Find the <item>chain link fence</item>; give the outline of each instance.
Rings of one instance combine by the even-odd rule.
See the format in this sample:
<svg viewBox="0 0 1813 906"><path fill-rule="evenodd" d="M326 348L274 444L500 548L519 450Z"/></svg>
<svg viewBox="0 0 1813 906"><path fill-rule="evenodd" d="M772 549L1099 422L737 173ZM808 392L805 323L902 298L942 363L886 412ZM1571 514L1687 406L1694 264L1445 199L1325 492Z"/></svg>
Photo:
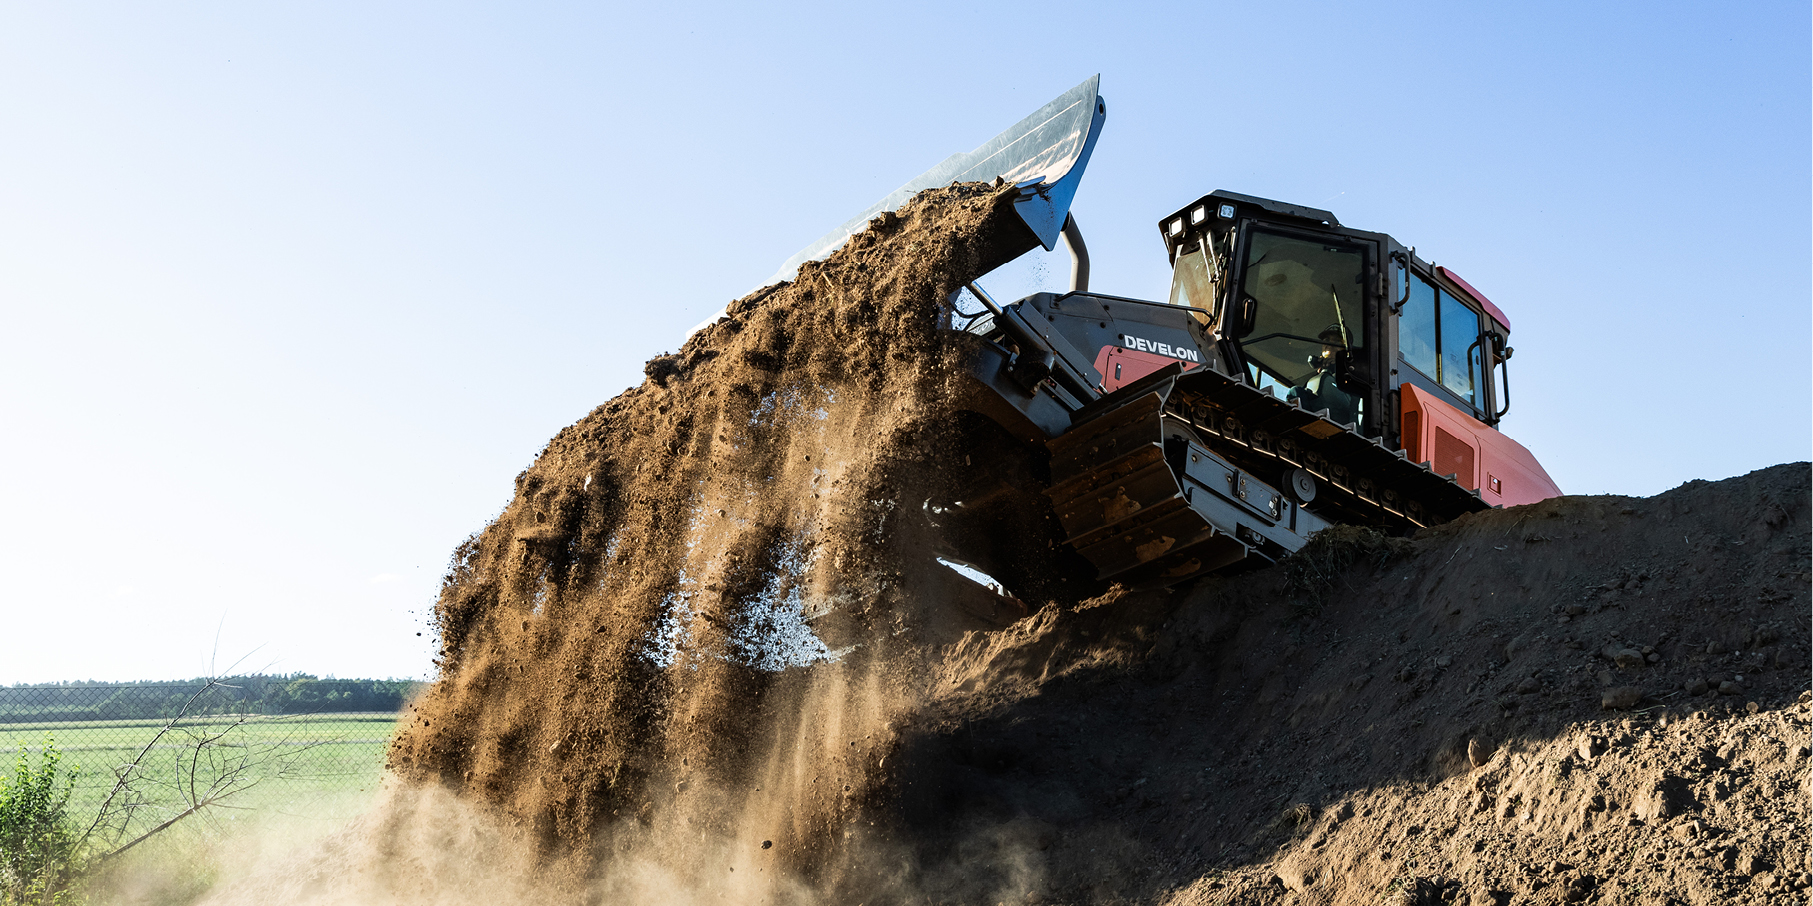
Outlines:
<svg viewBox="0 0 1813 906"><path fill-rule="evenodd" d="M386 750L401 711L418 684L393 680L329 680L295 676L234 678L163 684L70 684L0 687L0 748L36 767L48 746L60 753L60 768L75 775L67 813L81 827L96 824L97 842L114 847L180 827L182 836L226 832L247 822L277 819L325 825L353 818L370 800L381 779Z"/></svg>

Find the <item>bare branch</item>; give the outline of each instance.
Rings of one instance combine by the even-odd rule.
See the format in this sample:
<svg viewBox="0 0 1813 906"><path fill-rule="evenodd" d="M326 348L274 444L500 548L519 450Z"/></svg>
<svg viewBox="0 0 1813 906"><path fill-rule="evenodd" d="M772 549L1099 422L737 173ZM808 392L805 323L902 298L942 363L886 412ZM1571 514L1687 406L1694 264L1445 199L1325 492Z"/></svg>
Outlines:
<svg viewBox="0 0 1813 906"><path fill-rule="evenodd" d="M103 801L93 820L77 841L76 850L80 850L92 836L94 832L111 812L113 804L123 789L128 786L128 779L153 748L171 731L201 697L216 685L217 680L211 678L204 686L188 699L173 717L139 750L138 755L118 772L115 784Z"/></svg>

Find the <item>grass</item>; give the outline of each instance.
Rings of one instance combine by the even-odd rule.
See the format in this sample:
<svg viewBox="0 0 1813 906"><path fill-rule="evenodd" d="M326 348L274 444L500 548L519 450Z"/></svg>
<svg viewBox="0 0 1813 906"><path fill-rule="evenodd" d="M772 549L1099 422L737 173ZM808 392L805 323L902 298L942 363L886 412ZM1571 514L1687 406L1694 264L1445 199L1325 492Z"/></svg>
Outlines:
<svg viewBox="0 0 1813 906"><path fill-rule="evenodd" d="M155 745L140 764L144 805L132 814L129 830L136 833L177 815L185 806L184 786L192 766L205 786L211 775L245 761L243 789L181 825L185 834L224 831L247 821L278 817L328 825L354 817L377 789L382 776L385 751L399 719L396 713L341 714L188 718ZM36 753L48 734L63 755L63 764L81 769L68 812L84 824L93 818L114 785L115 771L134 760L165 724L155 719L48 723L0 724L0 753L16 752L21 745ZM221 733L218 742L202 749L203 757L195 763L196 738Z"/></svg>

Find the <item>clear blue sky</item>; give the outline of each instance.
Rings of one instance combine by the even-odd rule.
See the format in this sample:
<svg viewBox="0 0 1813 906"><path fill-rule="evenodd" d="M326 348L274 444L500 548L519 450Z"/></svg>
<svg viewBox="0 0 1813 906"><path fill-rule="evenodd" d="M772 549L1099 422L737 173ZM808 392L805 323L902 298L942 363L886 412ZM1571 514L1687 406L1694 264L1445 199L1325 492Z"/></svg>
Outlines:
<svg viewBox="0 0 1813 906"><path fill-rule="evenodd" d="M1810 27L1807 3L1405 3L427 4L7 4L0 14L0 561L5 581L0 681L186 677L250 654L243 667L356 675L425 675L430 649L424 623L450 550L506 504L513 477L557 430L640 379L640 365L817 236L953 151L967 150L1097 71L1110 118L1076 202L1101 292L1156 298L1169 280L1156 219L1215 187L1328 208L1349 225L1390 232L1487 292L1512 318L1514 408L1506 423L1569 492L1643 495L1809 456ZM1065 267L1020 267L998 292L1057 284Z"/></svg>

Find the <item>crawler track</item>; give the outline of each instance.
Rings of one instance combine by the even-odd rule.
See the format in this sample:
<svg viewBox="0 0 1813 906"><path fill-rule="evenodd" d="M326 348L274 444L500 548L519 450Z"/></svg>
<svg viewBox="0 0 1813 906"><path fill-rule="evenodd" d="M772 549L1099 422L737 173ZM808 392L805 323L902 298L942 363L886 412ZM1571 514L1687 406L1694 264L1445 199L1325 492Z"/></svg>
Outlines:
<svg viewBox="0 0 1813 906"><path fill-rule="evenodd" d="M1392 532L1406 532L1490 507L1474 492L1358 432L1212 368L1183 373L1170 369L1097 401L1077 412L1072 429L1047 443L1053 453L1051 498L1070 545L1092 562L1103 580L1174 582L1220 569L1273 562L1298 548L1318 529L1332 522L1373 525ZM1293 479L1302 487L1302 472L1313 479L1313 493L1291 492Z"/></svg>

